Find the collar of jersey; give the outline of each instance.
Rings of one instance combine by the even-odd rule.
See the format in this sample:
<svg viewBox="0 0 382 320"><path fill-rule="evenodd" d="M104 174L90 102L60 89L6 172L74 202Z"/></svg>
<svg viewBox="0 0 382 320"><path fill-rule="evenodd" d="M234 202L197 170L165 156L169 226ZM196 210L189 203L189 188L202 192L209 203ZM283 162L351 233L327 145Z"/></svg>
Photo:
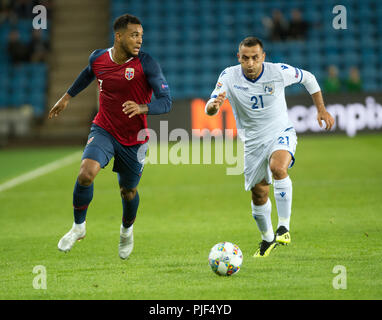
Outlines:
<svg viewBox="0 0 382 320"><path fill-rule="evenodd" d="M135 57L131 57L124 62L123 64L119 64L114 61L112 57L112 53L111 51L113 47L112 47L108 49L109 55L110 58L112 62L118 65L121 65L125 64L133 59Z"/></svg>
<svg viewBox="0 0 382 320"><path fill-rule="evenodd" d="M241 68L242 74L246 80L251 81L249 82L254 83L260 79L263 74L264 70L264 62L262 65L262 70L260 74L257 78L253 79L251 79L245 76L245 75L242 69Z"/></svg>

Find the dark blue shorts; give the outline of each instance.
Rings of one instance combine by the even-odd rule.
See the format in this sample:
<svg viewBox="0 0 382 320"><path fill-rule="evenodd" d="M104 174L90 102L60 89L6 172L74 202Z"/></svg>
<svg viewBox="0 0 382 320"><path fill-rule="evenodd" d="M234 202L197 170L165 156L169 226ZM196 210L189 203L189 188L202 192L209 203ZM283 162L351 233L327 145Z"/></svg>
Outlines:
<svg viewBox="0 0 382 320"><path fill-rule="evenodd" d="M107 131L95 124L92 124L87 143L82 156L82 159L91 159L100 163L101 168L106 167L110 160L114 157L113 171L117 173L119 182L120 185L126 188L135 188L138 184L140 180L144 166L144 161L148 147L148 143L129 146L125 146L120 143L110 134Z"/></svg>

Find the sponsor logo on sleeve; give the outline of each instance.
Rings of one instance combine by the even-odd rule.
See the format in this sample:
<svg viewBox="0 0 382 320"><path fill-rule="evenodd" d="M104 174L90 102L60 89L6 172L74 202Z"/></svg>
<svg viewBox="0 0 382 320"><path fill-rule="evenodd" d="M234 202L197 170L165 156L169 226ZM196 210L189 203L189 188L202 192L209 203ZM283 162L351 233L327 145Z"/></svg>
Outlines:
<svg viewBox="0 0 382 320"><path fill-rule="evenodd" d="M299 72L297 68L295 68L296 74L295 73L295 78L298 78L299 76Z"/></svg>

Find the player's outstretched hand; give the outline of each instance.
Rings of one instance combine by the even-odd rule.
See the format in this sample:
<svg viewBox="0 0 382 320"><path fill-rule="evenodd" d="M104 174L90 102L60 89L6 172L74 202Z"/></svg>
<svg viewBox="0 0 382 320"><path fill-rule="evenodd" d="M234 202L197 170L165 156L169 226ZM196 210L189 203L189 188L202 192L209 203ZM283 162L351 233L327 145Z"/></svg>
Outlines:
<svg viewBox="0 0 382 320"><path fill-rule="evenodd" d="M122 104L123 108L122 111L131 118L136 115L143 114L147 114L148 110L148 106L144 104L145 105L140 105L133 101L127 101Z"/></svg>
<svg viewBox="0 0 382 320"><path fill-rule="evenodd" d="M216 113L223 104L225 100L226 96L226 92L222 92L224 93L220 93L215 99L215 100L210 103L209 103L208 107L207 112L212 115Z"/></svg>
<svg viewBox="0 0 382 320"><path fill-rule="evenodd" d="M319 124L322 129L323 127L322 120L324 121L326 125L325 129L328 130L330 130L333 126L335 121L334 119L329 112L325 111L323 111L318 113L317 118Z"/></svg>
<svg viewBox="0 0 382 320"><path fill-rule="evenodd" d="M225 100L226 96L226 92L222 92L224 93L220 93L216 98L214 102L215 103L217 103L219 108L221 107Z"/></svg>
<svg viewBox="0 0 382 320"><path fill-rule="evenodd" d="M48 117L50 120L53 116L56 117L66 108L69 102L70 97L67 93L62 97L57 101L57 102L52 108L49 113Z"/></svg>

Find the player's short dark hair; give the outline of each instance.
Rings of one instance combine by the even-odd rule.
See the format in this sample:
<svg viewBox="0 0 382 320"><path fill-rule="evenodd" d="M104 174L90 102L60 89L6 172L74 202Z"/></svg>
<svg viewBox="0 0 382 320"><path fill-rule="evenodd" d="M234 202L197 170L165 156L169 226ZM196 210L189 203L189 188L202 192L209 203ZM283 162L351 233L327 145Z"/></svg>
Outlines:
<svg viewBox="0 0 382 320"><path fill-rule="evenodd" d="M243 40L241 41L239 45L239 50L242 46L251 47L258 45L263 49L263 44L261 40L255 37L250 36L252 37L247 37Z"/></svg>
<svg viewBox="0 0 382 320"><path fill-rule="evenodd" d="M126 28L128 25L129 24L137 24L141 25L141 23L139 19L135 16L129 14L125 14L115 19L113 26L113 28L114 32L118 31L118 30Z"/></svg>

